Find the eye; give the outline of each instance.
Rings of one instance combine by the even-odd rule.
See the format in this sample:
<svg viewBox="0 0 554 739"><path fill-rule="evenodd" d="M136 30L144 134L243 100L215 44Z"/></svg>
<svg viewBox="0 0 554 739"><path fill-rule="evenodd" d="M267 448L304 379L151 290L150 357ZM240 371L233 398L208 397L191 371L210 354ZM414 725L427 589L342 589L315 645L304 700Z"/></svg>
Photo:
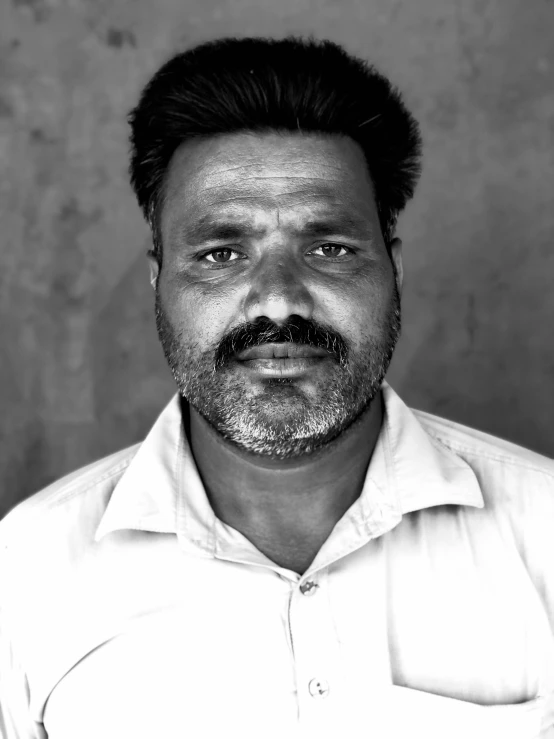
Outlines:
<svg viewBox="0 0 554 739"><path fill-rule="evenodd" d="M230 261L238 261L235 259L231 260L218 258L226 253L231 253L238 254L238 252L230 248L226 247L213 250L202 255L201 255L200 259L204 259L210 263L219 264L224 264ZM209 260L207 258L209 256L214 258Z"/></svg>
<svg viewBox="0 0 554 739"><path fill-rule="evenodd" d="M223 265L241 260L240 252L229 247L222 247L217 249L213 249L198 256L199 261L204 261L216 265ZM325 261L342 261L346 257L355 253L355 250L340 244L327 243L329 244L322 244L314 248L310 253L313 254L316 250L321 249L324 254L318 256L323 256ZM237 255L237 258L231 259L232 254ZM345 254L339 254L340 250L344 250Z"/></svg>
<svg viewBox="0 0 554 739"><path fill-rule="evenodd" d="M346 250L347 254L352 254L356 252L354 250L341 244L327 243L329 244L323 244L315 248L311 253L318 249L327 250L325 257L327 259L332 260L346 256L345 254L331 253L330 254L328 250L338 250L342 249Z"/></svg>

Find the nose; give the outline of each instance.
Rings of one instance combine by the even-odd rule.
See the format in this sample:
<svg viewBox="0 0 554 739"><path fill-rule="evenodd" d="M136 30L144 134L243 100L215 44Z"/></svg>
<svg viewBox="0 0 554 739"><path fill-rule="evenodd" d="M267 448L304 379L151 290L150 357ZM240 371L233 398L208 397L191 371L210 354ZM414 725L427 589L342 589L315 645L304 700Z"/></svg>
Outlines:
<svg viewBox="0 0 554 739"><path fill-rule="evenodd" d="M312 317L313 309L313 297L304 282L300 267L297 263L288 262L286 256L281 255L277 257L268 257L261 262L253 275L245 303L245 316L247 321L253 322L258 318L263 316L277 323L284 323L293 315L298 315L307 320Z"/></svg>

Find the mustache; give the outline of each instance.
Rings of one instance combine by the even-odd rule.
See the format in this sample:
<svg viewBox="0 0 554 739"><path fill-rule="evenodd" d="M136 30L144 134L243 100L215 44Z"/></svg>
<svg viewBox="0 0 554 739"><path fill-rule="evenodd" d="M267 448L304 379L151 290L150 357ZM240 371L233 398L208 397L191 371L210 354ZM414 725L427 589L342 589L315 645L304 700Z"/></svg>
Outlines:
<svg viewBox="0 0 554 739"><path fill-rule="evenodd" d="M348 348L343 338L337 333L331 329L293 314L285 324L280 325L262 316L254 322L246 323L233 329L220 343L216 351L214 365L216 370L220 369L230 361L236 354L249 348L269 343L290 343L307 345L320 349L324 349L334 355L341 366L345 367L348 359Z"/></svg>

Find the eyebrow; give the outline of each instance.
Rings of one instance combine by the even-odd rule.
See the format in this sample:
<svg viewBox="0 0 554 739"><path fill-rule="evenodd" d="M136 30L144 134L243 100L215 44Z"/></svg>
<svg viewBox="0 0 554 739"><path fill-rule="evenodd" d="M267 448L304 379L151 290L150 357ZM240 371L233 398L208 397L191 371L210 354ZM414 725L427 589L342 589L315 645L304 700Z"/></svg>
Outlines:
<svg viewBox="0 0 554 739"><path fill-rule="evenodd" d="M220 242L247 237L254 238L261 238L266 234L267 228L255 228L252 223L246 221L228 220L211 216L204 216L195 223L180 229L181 236L187 244L194 247L206 242ZM314 238L321 238L336 235L341 235L355 239L371 239L373 235L373 230L370 223L365 219L349 214L342 214L326 217L312 218L297 229L291 229L295 235Z"/></svg>

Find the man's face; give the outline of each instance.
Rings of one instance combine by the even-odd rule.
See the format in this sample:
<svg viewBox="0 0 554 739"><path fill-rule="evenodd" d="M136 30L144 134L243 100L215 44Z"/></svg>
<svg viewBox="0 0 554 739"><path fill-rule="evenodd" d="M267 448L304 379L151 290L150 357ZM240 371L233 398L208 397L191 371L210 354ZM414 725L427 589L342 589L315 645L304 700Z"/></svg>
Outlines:
<svg viewBox="0 0 554 739"><path fill-rule="evenodd" d="M181 394L222 437L245 451L281 460L311 453L341 434L368 409L385 376L400 329L400 300L393 266L382 237L371 183L360 147L351 139L313 134L239 133L185 143L176 151L169 166L161 224L163 263L156 290L156 323L162 347ZM326 350L304 366L289 360L240 361L246 348L284 342Z"/></svg>

